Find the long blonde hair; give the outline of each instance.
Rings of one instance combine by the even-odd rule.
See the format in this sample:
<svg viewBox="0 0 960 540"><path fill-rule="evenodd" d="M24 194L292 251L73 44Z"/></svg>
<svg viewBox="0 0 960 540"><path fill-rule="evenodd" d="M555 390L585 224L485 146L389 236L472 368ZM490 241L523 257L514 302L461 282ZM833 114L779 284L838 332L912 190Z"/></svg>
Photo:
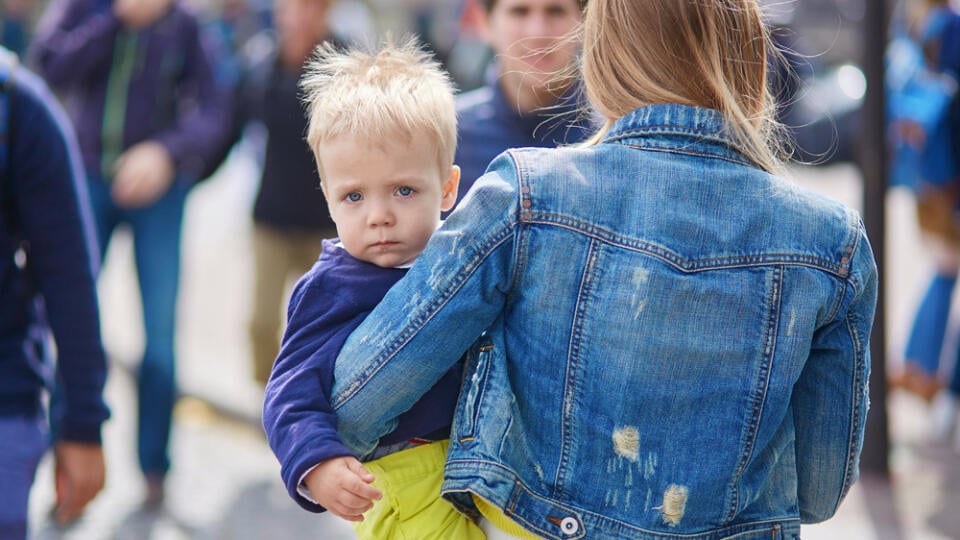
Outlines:
<svg viewBox="0 0 960 540"><path fill-rule="evenodd" d="M710 108L721 112L741 150L760 167L771 172L782 171L779 130L775 121L775 104L767 82L767 60L773 49L756 0L589 0L584 23L583 66L584 82L589 100L608 121L592 142L599 142L616 119L639 107L652 104L672 103Z"/></svg>

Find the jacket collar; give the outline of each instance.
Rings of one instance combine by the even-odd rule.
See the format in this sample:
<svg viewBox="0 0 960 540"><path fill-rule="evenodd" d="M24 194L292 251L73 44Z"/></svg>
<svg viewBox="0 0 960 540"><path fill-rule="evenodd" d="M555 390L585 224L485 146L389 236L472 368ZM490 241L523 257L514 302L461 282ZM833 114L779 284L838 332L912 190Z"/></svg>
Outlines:
<svg viewBox="0 0 960 540"><path fill-rule="evenodd" d="M728 128L725 120L720 112L712 109L676 104L655 104L636 109L617 120L601 142L619 144L642 148L713 156L743 164L756 166L740 150L735 137Z"/></svg>

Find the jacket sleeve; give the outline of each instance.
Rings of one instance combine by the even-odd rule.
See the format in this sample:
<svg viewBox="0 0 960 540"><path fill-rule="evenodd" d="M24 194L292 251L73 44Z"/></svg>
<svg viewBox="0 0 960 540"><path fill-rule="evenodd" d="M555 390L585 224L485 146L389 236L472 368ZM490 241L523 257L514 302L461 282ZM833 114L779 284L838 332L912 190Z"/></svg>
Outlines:
<svg viewBox="0 0 960 540"><path fill-rule="evenodd" d="M212 153L199 177L204 178L211 175L228 157L233 147L243 136L245 128L249 123L261 121L260 117L267 106L265 102L265 86L270 75L270 66L273 56L255 62L244 59L240 66L236 84L226 90L229 103L223 110L227 112L223 118L218 143L211 145Z"/></svg>
<svg viewBox="0 0 960 540"><path fill-rule="evenodd" d="M31 63L51 86L58 88L84 80L94 74L96 70L110 64L116 37L123 25L113 13L111 2L92 0L61 0L49 7L47 14L39 25L37 35L29 54Z"/></svg>
<svg viewBox="0 0 960 540"><path fill-rule="evenodd" d="M22 69L16 77L29 83L17 86L12 96L13 114L11 167L21 233L29 245L29 270L37 289L43 298L48 319L57 347L57 366L63 405L57 433L60 438L79 442L100 443L100 425L110 414L101 396L106 376L106 361L101 339L95 281L99 259L87 193L75 137L65 114L40 80Z"/></svg>
<svg viewBox="0 0 960 540"><path fill-rule="evenodd" d="M864 438L865 424L869 403L870 352L869 341L877 298L877 272L871 248L860 223L858 240L850 257L847 276L843 284L841 309L833 320L815 333L808 361L795 387L792 402L796 439L796 452L800 514L803 523L814 523L823 521L834 515L850 488L859 476L859 460Z"/></svg>
<svg viewBox="0 0 960 540"><path fill-rule="evenodd" d="M270 445L281 465L281 475L288 492L301 507L314 512L324 511L322 507L305 499L297 490L301 478L309 469L322 462L335 457L353 455L342 442L337 432L337 419L329 400L333 376L333 365L338 350L350 332L359 323L342 302L335 301L311 280L315 274L310 273L296 285L288 309L288 322L279 354L266 387L263 412L263 425Z"/></svg>
<svg viewBox="0 0 960 540"><path fill-rule="evenodd" d="M393 430L400 414L408 409L436 383L503 310L513 279L519 202L515 168L512 159L505 155L490 165L493 171L484 176L435 234L405 277L396 284L346 342L338 357L333 395L341 435L346 444L360 455L366 455L375 448L379 438Z"/></svg>

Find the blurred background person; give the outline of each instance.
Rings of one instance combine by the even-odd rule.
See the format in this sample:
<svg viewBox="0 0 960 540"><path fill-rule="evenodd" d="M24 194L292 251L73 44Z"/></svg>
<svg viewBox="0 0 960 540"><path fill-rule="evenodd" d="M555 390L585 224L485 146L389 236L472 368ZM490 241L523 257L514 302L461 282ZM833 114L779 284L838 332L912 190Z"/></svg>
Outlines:
<svg viewBox="0 0 960 540"><path fill-rule="evenodd" d="M128 224L133 234L135 261L141 296L146 343L138 372L138 459L147 484L146 508L158 508L164 500L164 479L170 467L168 447L176 391L175 366L176 307L180 273L180 239L184 204L191 185L211 172L216 142L222 139L226 99L216 82L196 18L174 0L60 0L52 3L37 32L34 55L39 71L60 95L77 128L100 244L105 250L117 225Z"/></svg>
<svg viewBox="0 0 960 540"><path fill-rule="evenodd" d="M915 315L905 350L903 369L892 378L891 383L932 403L934 435L939 438L948 438L956 431L958 401L960 397L960 372L957 368L960 346L946 338L952 302L960 267L960 223L956 214L960 203L960 172L955 158L937 159L937 148L942 148L952 157L960 150L960 102L955 92L945 107L935 127L909 119L901 119L889 126L891 141L905 141L907 145L918 148L917 155L924 156L914 164L913 178L906 180L916 197L918 223L926 249L934 266L934 271ZM960 72L960 16L946 0L912 0L902 3L892 24L917 45L918 69L940 76L951 77L954 92ZM906 159L906 153L894 152L893 158ZM952 348L944 355L944 343L952 343ZM894 181L905 182L895 176Z"/></svg>
<svg viewBox="0 0 960 540"><path fill-rule="evenodd" d="M265 143L259 183L253 209L253 268L254 272L253 301L249 324L249 332L253 363L253 377L261 387L265 386L278 351L289 285L309 269L318 258L322 239L337 237L336 231L320 187L315 161L305 140L307 121L299 87L304 65L316 45L326 40L343 44L331 31L329 15L332 0L275 0L273 15L275 31L269 33L266 42L259 36L249 42L243 53L244 67L234 98L235 107L227 146L239 140L248 124L256 123L263 127Z"/></svg>
<svg viewBox="0 0 960 540"><path fill-rule="evenodd" d="M62 109L40 79L17 64L16 56L0 47L0 263L0 441L0 539L13 540L26 538L28 499L37 466L50 441L45 402L46 392L59 384L61 400L50 414L55 462L56 504L54 516L60 524L75 520L104 485L105 466L101 442L101 425L110 415L101 395L106 377L106 361L101 339L95 281L98 264L97 249L75 136ZM56 355L50 344L51 333L56 347Z"/></svg>
<svg viewBox="0 0 960 540"><path fill-rule="evenodd" d="M577 68L580 44L573 31L581 21L585 0L467 0L479 2L481 9L472 11L478 32L492 49L494 61L488 68L485 85L457 97L459 138L455 161L462 170L458 201L462 199L475 180L483 174L492 159L509 147L550 147L579 142L586 138L595 128L586 104Z"/></svg>
<svg viewBox="0 0 960 540"><path fill-rule="evenodd" d="M3 0L0 4L0 45L21 56L26 50L31 38L34 20L35 0Z"/></svg>

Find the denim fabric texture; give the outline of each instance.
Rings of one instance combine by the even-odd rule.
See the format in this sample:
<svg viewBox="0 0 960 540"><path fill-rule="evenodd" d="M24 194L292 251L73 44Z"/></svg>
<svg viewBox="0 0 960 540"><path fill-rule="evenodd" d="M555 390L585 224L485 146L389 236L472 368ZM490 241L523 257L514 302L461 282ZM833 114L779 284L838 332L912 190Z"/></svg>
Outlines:
<svg viewBox="0 0 960 540"><path fill-rule="evenodd" d="M471 348L452 432L442 493L465 512L472 513L471 492L493 502L520 525L545 538L665 539L798 538L800 523L830 518L856 479L868 405L869 341L877 294L876 265L857 212L755 168L740 151L717 111L678 105L654 105L635 110L619 120L600 145L579 148L510 150L496 159L413 265L345 344L337 361L334 404L345 443L364 455L404 411L467 350Z"/></svg>
<svg viewBox="0 0 960 540"><path fill-rule="evenodd" d="M118 225L125 223L129 225L134 239L134 255L144 317L145 349L137 374L138 402L138 458L143 473L164 475L170 467L168 449L173 409L176 396L175 341L176 306L180 272L180 242L183 214L187 191L184 183L174 180L169 190L154 203L141 208L127 209L116 206L110 194L110 184L93 173L88 173L91 201L98 237L105 254L112 234Z"/></svg>

